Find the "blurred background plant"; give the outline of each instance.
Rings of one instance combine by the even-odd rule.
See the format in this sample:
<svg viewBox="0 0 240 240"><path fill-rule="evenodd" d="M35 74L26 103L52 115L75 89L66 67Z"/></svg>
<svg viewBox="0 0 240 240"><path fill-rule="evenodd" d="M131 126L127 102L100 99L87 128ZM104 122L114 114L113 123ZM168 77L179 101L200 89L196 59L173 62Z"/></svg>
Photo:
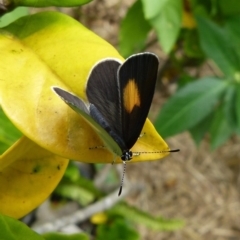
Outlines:
<svg viewBox="0 0 240 240"><path fill-rule="evenodd" d="M132 197L128 197L126 203L119 203L107 211L96 215L80 224L80 228L99 239L176 239L240 239L240 229L238 223L240 218L239 191L240 180L239 176L240 164L239 144L240 122L240 86L240 2L236 0L177 0L160 0L115 1L99 0L82 7L69 9L57 7L57 10L70 14L115 46L125 58L136 52L152 51L160 55L161 62L158 84L150 117L154 122L156 128L163 138L172 137L168 140L173 146L181 148L180 156L175 156L161 163L147 163L129 166L128 172L131 182L142 188L142 181L138 178L143 178L145 190L141 193L133 192ZM64 177L52 196L51 202L55 204L64 201L74 200L83 208L102 197L119 183L118 173L111 171L107 173L105 166L95 165L90 166L70 164ZM3 153L20 135L1 111L0 140L0 148ZM0 24L4 26L27 12L25 7L2 16ZM159 218L159 212L165 217L181 218L187 222L183 229L183 221ZM102 174L104 180L92 180ZM138 227L140 234L134 226L139 223L145 227ZM39 0L34 0L31 6L36 7ZM93 183L102 182L98 190ZM61 239L51 235L48 239ZM164 233L167 229L171 233ZM37 11L31 8L31 12Z"/></svg>

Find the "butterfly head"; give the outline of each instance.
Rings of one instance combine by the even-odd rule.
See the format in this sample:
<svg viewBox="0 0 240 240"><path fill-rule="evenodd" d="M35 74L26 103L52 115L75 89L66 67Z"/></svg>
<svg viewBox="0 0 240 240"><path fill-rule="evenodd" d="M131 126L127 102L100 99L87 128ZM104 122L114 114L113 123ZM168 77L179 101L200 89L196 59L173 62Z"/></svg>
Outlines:
<svg viewBox="0 0 240 240"><path fill-rule="evenodd" d="M122 154L121 159L124 161L130 161L131 160L133 155L132 151L128 150L124 150Z"/></svg>

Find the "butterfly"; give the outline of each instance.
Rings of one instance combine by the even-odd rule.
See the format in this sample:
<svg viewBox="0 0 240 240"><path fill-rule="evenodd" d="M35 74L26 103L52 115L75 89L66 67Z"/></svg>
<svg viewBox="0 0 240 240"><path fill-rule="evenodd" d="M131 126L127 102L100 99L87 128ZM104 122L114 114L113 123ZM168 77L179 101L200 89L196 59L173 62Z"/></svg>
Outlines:
<svg viewBox="0 0 240 240"><path fill-rule="evenodd" d="M85 102L75 95L58 87L52 87L53 91L67 104L75 111L81 115L95 130L103 141L105 147L112 151L115 155L120 156L124 163L131 160L134 155L138 155L141 153L133 153L131 149L141 134L142 129L147 117L153 98L157 77L159 62L158 57L152 53L147 52L132 55L122 63L115 59L103 59L94 65L89 75L86 86L86 95L89 102ZM169 152L175 152L180 150L169 150ZM121 186L119 194L121 194Z"/></svg>

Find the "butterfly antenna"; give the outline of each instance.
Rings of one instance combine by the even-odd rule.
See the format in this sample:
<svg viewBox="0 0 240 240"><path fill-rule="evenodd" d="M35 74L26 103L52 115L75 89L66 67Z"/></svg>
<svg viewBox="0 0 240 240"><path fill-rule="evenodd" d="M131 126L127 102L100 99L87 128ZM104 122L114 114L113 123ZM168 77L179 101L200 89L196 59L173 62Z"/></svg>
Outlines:
<svg viewBox="0 0 240 240"><path fill-rule="evenodd" d="M179 149L175 149L171 150L165 150L161 151L147 152L136 152L132 153L135 155L146 154L158 153L161 153L172 152L170 153L174 152L178 152L181 150Z"/></svg>
<svg viewBox="0 0 240 240"><path fill-rule="evenodd" d="M118 195L119 197L121 195L123 186L124 178L126 170L126 163L127 162L123 161L124 166L123 164L124 168L123 166L123 173L121 181L121 183Z"/></svg>
<svg viewBox="0 0 240 240"><path fill-rule="evenodd" d="M172 150L167 151L169 152L179 152L181 150L179 149L176 149Z"/></svg>

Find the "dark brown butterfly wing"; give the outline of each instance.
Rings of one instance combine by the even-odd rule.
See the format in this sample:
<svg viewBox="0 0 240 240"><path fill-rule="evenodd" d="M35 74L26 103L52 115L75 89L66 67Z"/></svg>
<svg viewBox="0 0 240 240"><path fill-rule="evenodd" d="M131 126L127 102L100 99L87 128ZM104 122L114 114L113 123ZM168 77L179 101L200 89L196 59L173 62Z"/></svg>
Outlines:
<svg viewBox="0 0 240 240"><path fill-rule="evenodd" d="M127 59L119 69L118 74L118 78L120 94L121 110L122 133L121 134L123 138L128 149L131 149L137 140L141 132L149 111L154 93L157 76L159 61L157 56L151 53L143 53L139 54L133 55Z"/></svg>

